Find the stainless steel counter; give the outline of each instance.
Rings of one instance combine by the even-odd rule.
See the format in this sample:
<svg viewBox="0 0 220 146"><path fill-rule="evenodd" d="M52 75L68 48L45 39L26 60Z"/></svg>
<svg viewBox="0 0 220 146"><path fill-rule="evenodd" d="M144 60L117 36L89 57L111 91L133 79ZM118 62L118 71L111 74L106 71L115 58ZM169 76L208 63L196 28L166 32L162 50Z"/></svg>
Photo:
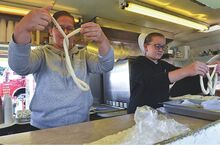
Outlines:
<svg viewBox="0 0 220 146"><path fill-rule="evenodd" d="M23 133L0 137L0 144L83 144L92 142L102 138L108 135L110 135L126 129L132 127L134 124L133 115L125 115L121 116L110 118L88 122L67 126L61 127L42 130L30 132ZM183 116L175 115L168 115L168 116L173 118L177 121L181 123L185 124L189 127L194 130L199 128L211 122L209 121L198 119Z"/></svg>

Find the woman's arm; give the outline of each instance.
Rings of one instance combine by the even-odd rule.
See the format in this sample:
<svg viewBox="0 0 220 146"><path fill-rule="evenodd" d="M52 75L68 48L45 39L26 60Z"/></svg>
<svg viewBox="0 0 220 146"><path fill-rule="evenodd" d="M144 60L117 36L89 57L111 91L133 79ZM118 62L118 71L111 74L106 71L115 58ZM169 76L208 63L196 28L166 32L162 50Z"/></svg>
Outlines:
<svg viewBox="0 0 220 146"><path fill-rule="evenodd" d="M193 63L185 67L169 72L168 76L171 83L173 83L187 77L195 76L196 75L200 75L205 76L205 75L209 70L208 66L204 63L196 61L196 62Z"/></svg>

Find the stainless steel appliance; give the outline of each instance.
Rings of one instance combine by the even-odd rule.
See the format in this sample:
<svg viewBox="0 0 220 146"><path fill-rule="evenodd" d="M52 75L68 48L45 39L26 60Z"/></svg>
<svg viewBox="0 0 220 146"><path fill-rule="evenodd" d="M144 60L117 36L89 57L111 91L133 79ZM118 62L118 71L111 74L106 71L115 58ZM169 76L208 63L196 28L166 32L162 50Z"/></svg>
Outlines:
<svg viewBox="0 0 220 146"><path fill-rule="evenodd" d="M114 68L113 70L103 75L104 87L104 98L105 104L106 104L117 107L126 108L127 108L129 102L130 96L130 64L133 59L133 56L132 58L128 58L123 60L119 60L115 63Z"/></svg>

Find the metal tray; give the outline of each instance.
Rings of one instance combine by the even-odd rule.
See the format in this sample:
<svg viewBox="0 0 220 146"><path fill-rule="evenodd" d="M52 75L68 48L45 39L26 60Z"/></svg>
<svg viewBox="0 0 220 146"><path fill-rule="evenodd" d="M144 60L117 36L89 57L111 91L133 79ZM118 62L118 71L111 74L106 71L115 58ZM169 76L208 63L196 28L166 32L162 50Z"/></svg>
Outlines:
<svg viewBox="0 0 220 146"><path fill-rule="evenodd" d="M182 100L174 100L172 101L164 102L163 105L165 109L168 113L172 113L177 114L188 116L203 119L213 121L219 120L220 118L220 112L203 109L202 107L194 107L181 105L181 103L184 101ZM189 100L192 102L196 103L200 103L203 101L193 100Z"/></svg>
<svg viewBox="0 0 220 146"><path fill-rule="evenodd" d="M90 109L90 113L101 113L114 112L122 110L124 110L124 108L117 107L113 107L109 105L105 104L102 104L98 105L94 105L93 108Z"/></svg>

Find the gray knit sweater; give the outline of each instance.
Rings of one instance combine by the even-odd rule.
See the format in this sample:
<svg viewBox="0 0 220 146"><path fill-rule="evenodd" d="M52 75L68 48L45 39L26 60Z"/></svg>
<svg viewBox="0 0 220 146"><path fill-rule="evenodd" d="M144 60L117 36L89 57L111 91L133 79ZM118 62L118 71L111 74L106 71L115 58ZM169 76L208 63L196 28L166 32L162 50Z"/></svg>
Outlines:
<svg viewBox="0 0 220 146"><path fill-rule="evenodd" d="M67 71L65 60L65 55L63 51L56 49L52 46L48 45L39 47L33 50L30 49L30 44L25 45L21 45L17 44L12 40L9 45L9 57L8 61L10 68L20 75L24 75L33 74L36 83L36 87L34 95L30 104L31 116L31 125L42 129L47 128L55 127L77 123L87 121L89 117L89 109L92 104L93 100L92 95L90 90L85 92L80 90L73 81L70 75ZM110 49L107 55L102 57L88 52L89 51L83 50L76 54L71 50L69 52L70 57L73 68L75 72L76 76L87 83L89 83L88 73L101 73L110 71L113 67L114 63L114 56L113 49Z"/></svg>

